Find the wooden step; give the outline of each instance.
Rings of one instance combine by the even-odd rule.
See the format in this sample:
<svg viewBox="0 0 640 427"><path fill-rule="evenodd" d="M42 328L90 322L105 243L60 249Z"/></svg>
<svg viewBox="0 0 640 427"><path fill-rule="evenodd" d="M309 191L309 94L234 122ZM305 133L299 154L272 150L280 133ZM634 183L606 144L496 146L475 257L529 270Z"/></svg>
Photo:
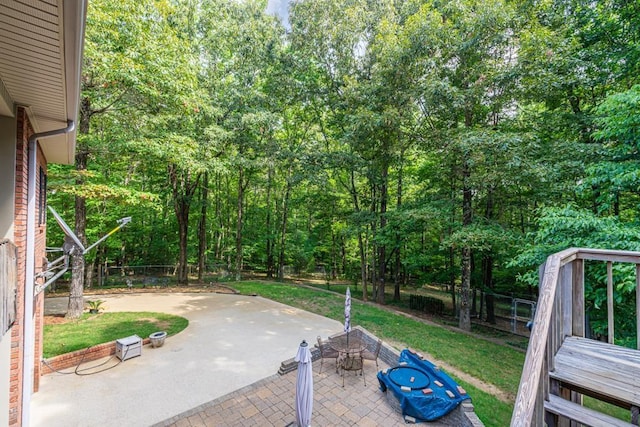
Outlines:
<svg viewBox="0 0 640 427"><path fill-rule="evenodd" d="M566 337L561 347L554 358L554 370L549 373L551 378L560 382L562 386L627 409L640 406L640 351L580 337Z"/></svg>
<svg viewBox="0 0 640 427"><path fill-rule="evenodd" d="M559 415L578 422L585 426L596 427L634 427L631 423L621 420L588 408L567 400L555 395L549 395L549 400L544 402L544 407L546 411Z"/></svg>

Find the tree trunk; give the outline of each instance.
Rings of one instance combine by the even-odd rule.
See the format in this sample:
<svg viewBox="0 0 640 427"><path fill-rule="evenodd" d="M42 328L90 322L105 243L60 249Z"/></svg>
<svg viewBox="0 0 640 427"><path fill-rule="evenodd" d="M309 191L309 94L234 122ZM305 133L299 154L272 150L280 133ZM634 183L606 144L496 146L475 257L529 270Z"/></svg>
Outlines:
<svg viewBox="0 0 640 427"><path fill-rule="evenodd" d="M178 202L176 208L176 214L178 222L179 240L179 259L177 273L177 279L178 285L188 285L188 267L187 260L188 238L188 224L189 210L184 203Z"/></svg>
<svg viewBox="0 0 640 427"><path fill-rule="evenodd" d="M486 321L492 324L496 323L495 315L494 298L494 293L492 276L493 262L493 258L489 255L483 256L483 282L485 290L486 314Z"/></svg>
<svg viewBox="0 0 640 427"><path fill-rule="evenodd" d="M378 274L376 261L377 259L377 247L374 241L370 244L371 240L367 237L365 240L365 248L371 248L370 253L367 251L368 260L370 260L370 265L367 266L368 270L368 274L372 288L372 300L378 302L378 292L379 290L377 272ZM375 226L372 226L371 237L375 236Z"/></svg>
<svg viewBox="0 0 640 427"><path fill-rule="evenodd" d="M83 312L84 308L83 289L84 285L85 269L85 261L84 254L79 253L72 256L72 273L68 306L66 317L70 319L76 319L80 318ZM75 228L75 234L85 246L86 240L85 234L86 226L86 207L85 198L80 196L76 196L75 203L75 211L76 215ZM82 157L84 157L84 164L86 167L86 151ZM77 170L85 170L86 168L77 168ZM83 181L80 177L76 182ZM77 162L78 165L78 156L76 156Z"/></svg>
<svg viewBox="0 0 640 427"><path fill-rule="evenodd" d="M167 166L172 192L174 210L178 224L179 238L179 256L177 272L178 280L178 285L188 285L188 228L190 207L194 192L198 185L200 174L193 181L188 171L180 172L176 164L171 164Z"/></svg>
<svg viewBox="0 0 640 427"><path fill-rule="evenodd" d="M492 274L493 270L493 258L491 253L483 254L482 263L482 273L483 287L485 292L486 310L486 321L492 324L496 323L495 315L494 296L494 287ZM485 216L489 220L493 220L493 197L494 191L491 187L488 192Z"/></svg>
<svg viewBox="0 0 640 427"><path fill-rule="evenodd" d="M462 330L471 331L470 305L469 296L471 284L471 247L462 247L461 271L460 303L459 326ZM468 160L465 158L462 171L463 183L463 227L471 225L472 219L472 190L470 186L470 168Z"/></svg>
<svg viewBox="0 0 640 427"><path fill-rule="evenodd" d="M208 184L209 186L208 172L204 171L201 194L201 213L198 225L198 282L203 284L203 279L206 268L207 233L207 220L208 198Z"/></svg>
<svg viewBox="0 0 640 427"><path fill-rule="evenodd" d="M378 281L378 269L377 265L378 255L378 247L375 239L377 231L377 219L372 219L369 225L371 228L371 239L367 236L365 248L370 248L370 255L368 254L369 259L370 259L369 274L371 280L372 290L372 300L378 302L378 294L379 290ZM372 218L375 218L377 207L377 190L375 183L371 182L370 186L371 194L371 200L370 213Z"/></svg>
<svg viewBox="0 0 640 427"><path fill-rule="evenodd" d="M452 300L452 305L454 309L454 313L455 315L456 303L455 279L455 272L454 268L455 260L455 253L454 249L451 245L448 249L449 255L448 263L449 275L449 288Z"/></svg>
<svg viewBox="0 0 640 427"><path fill-rule="evenodd" d="M358 245L360 260L360 272L362 284L362 297L363 301L368 301L367 271L367 265L365 244L362 230L358 230ZM354 206L354 211L359 214L360 211L359 203L355 179L355 173L353 169L350 173L350 192Z"/></svg>
<svg viewBox="0 0 640 427"><path fill-rule="evenodd" d="M360 277L362 284L362 296L364 302L368 301L368 286L367 263L365 245L363 237L362 232L358 232L358 244L360 260Z"/></svg>
<svg viewBox="0 0 640 427"><path fill-rule="evenodd" d="M332 233L332 238L331 261L331 270L329 276L331 280L335 280L337 278L338 270L338 261L339 243L340 239L332 229L331 235Z"/></svg>
<svg viewBox="0 0 640 427"><path fill-rule="evenodd" d="M448 265L449 271L449 287L451 295L453 311L454 311L454 316L457 307L456 300L456 293L455 288L456 276L454 267L455 263L455 251L453 245L448 248L449 254L449 261ZM455 222L455 218L456 214L455 209L455 203L452 203L451 216L450 221L450 225L448 231L450 237L453 233L453 225ZM452 173L452 178L450 184L450 189L451 193L450 196L452 200L455 200L455 194L456 190L455 186L455 182Z"/></svg>
<svg viewBox="0 0 640 427"><path fill-rule="evenodd" d="M72 273L69 294L68 308L66 317L72 319L77 319L81 317L84 309L83 293L85 274L85 260L83 254L77 254L72 256L71 264L72 268ZM86 199L79 195L75 197L75 234L86 248ZM78 173L75 182L76 187L82 187L85 181L84 176L87 168L88 156L88 150L85 144L78 144L75 157L75 168ZM89 133L90 128L91 106L89 98L86 97L81 100L79 131L80 134L85 135Z"/></svg>
<svg viewBox="0 0 640 427"><path fill-rule="evenodd" d="M400 301L401 270L401 254L402 240L399 232L396 230L395 237L395 264L394 287L394 301ZM402 207L403 175L402 160L403 162L403 153L402 153L398 172L397 195L397 203L396 208L399 213Z"/></svg>
<svg viewBox="0 0 640 427"><path fill-rule="evenodd" d="M271 221L271 197L273 181L273 168L269 166L268 173L266 203L266 218L265 222L266 234L266 248L267 278L272 279L275 273L274 246L274 234L271 229L272 228Z"/></svg>
<svg viewBox="0 0 640 427"><path fill-rule="evenodd" d="M97 255L87 266L85 259L85 287L90 288L92 287L94 272L96 264L97 259Z"/></svg>
<svg viewBox="0 0 640 427"><path fill-rule="evenodd" d="M388 194L387 190L388 172L388 164L385 160L383 163L380 190L380 201L379 224L380 225L379 232L384 233L386 226L387 219L386 218L387 200ZM379 281L378 298L377 300L379 304L385 304L385 288L387 260L386 259L386 244L382 243L378 247Z"/></svg>
<svg viewBox="0 0 640 427"><path fill-rule="evenodd" d="M223 236L225 235L224 230L226 229L226 225L222 216L222 201L221 199L223 194L228 194L228 191L223 191L221 179L221 175L217 173L214 180L215 207L215 211L214 213L218 226L214 234L214 259L218 262L222 260L222 246Z"/></svg>
<svg viewBox="0 0 640 427"><path fill-rule="evenodd" d="M278 261L278 277L280 280L284 279L284 270L286 238L287 227L288 217L288 203L290 196L291 188L291 184L290 180L291 176L291 172L290 170L287 177L286 188L283 200L282 215L282 219L280 237L280 247Z"/></svg>
<svg viewBox="0 0 640 427"><path fill-rule="evenodd" d="M244 212L244 192L245 188L244 181L244 170L241 165L238 170L238 184L237 207L237 218L235 246L236 246L235 272L235 280L239 282L242 278L243 260L243 247L242 247Z"/></svg>

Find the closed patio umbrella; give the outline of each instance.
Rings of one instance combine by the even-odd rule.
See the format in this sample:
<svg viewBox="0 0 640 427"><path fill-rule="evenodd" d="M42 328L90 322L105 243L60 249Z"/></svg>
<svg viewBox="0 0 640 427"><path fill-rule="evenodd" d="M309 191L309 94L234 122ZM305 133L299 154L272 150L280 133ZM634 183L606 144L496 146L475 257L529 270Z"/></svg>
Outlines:
<svg viewBox="0 0 640 427"><path fill-rule="evenodd" d="M311 419L313 404L313 383L312 356L307 343L304 339L299 347L297 354L294 359L298 364L295 399L296 417L297 427L309 427L311 424Z"/></svg>
<svg viewBox="0 0 640 427"><path fill-rule="evenodd" d="M347 334L347 348L349 344L349 333L351 329L350 322L351 300L351 296L350 289L351 288L347 287L345 301L345 306L344 313L345 317L344 330Z"/></svg>
<svg viewBox="0 0 640 427"><path fill-rule="evenodd" d="M351 330L350 321L351 301L351 297L350 288L348 287L346 291L344 316L345 314L344 332L348 332L347 333Z"/></svg>

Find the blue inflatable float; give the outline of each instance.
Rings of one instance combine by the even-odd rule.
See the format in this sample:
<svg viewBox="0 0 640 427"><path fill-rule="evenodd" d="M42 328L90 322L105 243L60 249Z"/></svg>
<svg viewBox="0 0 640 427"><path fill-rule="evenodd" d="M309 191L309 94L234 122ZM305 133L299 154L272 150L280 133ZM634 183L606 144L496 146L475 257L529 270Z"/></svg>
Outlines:
<svg viewBox="0 0 640 427"><path fill-rule="evenodd" d="M401 353L398 363L398 366L379 371L377 375L382 392L392 392L396 398L402 411L402 415L412 417L418 422L437 420L452 411L463 401L470 398L462 388L450 377L445 373L441 371L433 364L411 350L405 349Z"/></svg>

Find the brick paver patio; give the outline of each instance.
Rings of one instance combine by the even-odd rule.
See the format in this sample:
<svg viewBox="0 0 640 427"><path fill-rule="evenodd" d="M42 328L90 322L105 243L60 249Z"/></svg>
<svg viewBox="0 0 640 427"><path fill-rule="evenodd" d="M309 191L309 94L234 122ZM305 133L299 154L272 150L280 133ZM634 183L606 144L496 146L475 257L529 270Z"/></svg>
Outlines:
<svg viewBox="0 0 640 427"><path fill-rule="evenodd" d="M403 418L387 401L387 396L378 388L377 370L389 367L381 360L377 369L374 362L365 362L365 371L366 387L361 376L347 372L343 389L341 375L336 373L331 361L326 361L320 374L320 361L313 362L314 382L314 400L312 426L357 426L361 427L390 426L406 426ZM239 426L282 427L295 425L295 394L296 370L282 375L276 374L251 385L200 406L156 425L166 427ZM423 423L429 426L452 426L451 422Z"/></svg>

